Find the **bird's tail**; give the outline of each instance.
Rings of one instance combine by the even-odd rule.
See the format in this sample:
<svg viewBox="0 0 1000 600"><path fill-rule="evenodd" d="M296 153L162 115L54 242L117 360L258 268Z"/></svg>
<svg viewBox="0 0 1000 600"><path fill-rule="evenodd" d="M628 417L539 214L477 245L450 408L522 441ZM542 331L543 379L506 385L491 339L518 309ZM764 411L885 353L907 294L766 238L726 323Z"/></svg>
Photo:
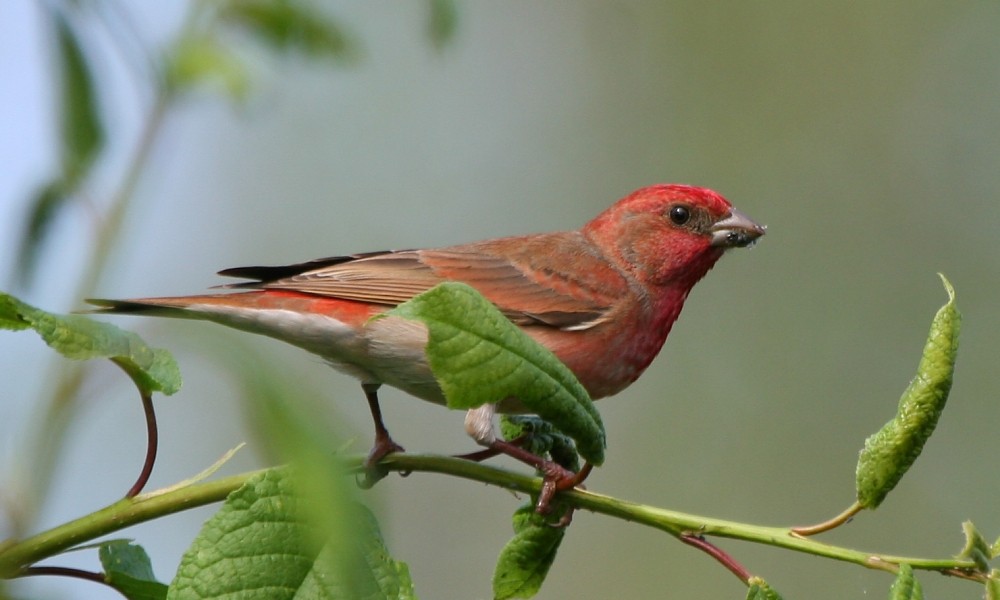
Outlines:
<svg viewBox="0 0 1000 600"><path fill-rule="evenodd" d="M122 300L106 299L86 299L86 303L99 307L91 310L79 311L88 314L117 314L192 319L202 319L206 317L197 311L187 309L197 297L172 298L165 297L163 298L146 298Z"/></svg>

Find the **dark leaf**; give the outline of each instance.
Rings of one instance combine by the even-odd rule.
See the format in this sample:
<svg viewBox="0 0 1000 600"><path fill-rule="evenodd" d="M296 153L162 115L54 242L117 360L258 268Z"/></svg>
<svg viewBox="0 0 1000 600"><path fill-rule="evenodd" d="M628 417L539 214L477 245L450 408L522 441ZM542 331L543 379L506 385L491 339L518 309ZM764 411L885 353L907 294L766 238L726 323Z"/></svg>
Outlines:
<svg viewBox="0 0 1000 600"><path fill-rule="evenodd" d="M41 248L50 226L67 198L62 180L57 180L47 184L41 188L31 202L26 224L18 251L17 260L17 278L22 286L27 286L31 281Z"/></svg>
<svg viewBox="0 0 1000 600"><path fill-rule="evenodd" d="M493 577L493 591L495 600L507 600L515 598L531 598L539 591L555 558L557 551L566 532L566 527L553 527L547 518L535 513L533 504L527 504L518 509L513 518L515 536L506 544L498 558Z"/></svg>
<svg viewBox="0 0 1000 600"><path fill-rule="evenodd" d="M53 12L53 19L55 24L59 55L61 136L63 181L67 189L75 189L91 167L104 142L104 128L100 116L93 75L76 33L61 13Z"/></svg>
<svg viewBox="0 0 1000 600"><path fill-rule="evenodd" d="M337 23L305 2L292 0L232 0L223 4L219 11L219 18L224 23L236 26L250 33L253 37L269 46L282 51L299 52L306 56L314 58L349 58L352 47L345 33Z"/></svg>
<svg viewBox="0 0 1000 600"><path fill-rule="evenodd" d="M99 556L105 575L105 580L130 600L163 600L167 594L167 585L156 581L148 555L142 547L124 540L114 540L100 545Z"/></svg>
<svg viewBox="0 0 1000 600"><path fill-rule="evenodd" d="M430 0L429 11L428 34L435 47L441 49L453 38L457 27L457 8L453 0Z"/></svg>

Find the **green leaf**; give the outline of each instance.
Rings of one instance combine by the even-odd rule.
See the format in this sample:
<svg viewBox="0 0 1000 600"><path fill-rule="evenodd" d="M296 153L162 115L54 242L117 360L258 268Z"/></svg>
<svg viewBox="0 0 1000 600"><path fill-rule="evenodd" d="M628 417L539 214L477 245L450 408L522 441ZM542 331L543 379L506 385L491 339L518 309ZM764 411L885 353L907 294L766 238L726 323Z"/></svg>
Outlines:
<svg viewBox="0 0 1000 600"><path fill-rule="evenodd" d="M889 600L923 600L923 595L921 585L914 575L912 567L909 564L903 563L899 565L899 570L896 578L890 588Z"/></svg>
<svg viewBox="0 0 1000 600"><path fill-rule="evenodd" d="M113 325L96 321L79 315L58 315L47 312L22 302L10 295L0 292L0 329L18 330L31 328L35 330L49 346L68 358L76 360L87 360L97 358L109 358L126 372L145 396L155 391L168 395L175 393L180 388L181 380L179 368L167 350L149 347L137 334L123 330Z"/></svg>
<svg viewBox="0 0 1000 600"><path fill-rule="evenodd" d="M407 567L388 557L374 519L366 509L358 507L353 535L345 539L318 544L314 524L306 515L313 513L305 506L310 500L302 495L301 474L296 474L292 468L277 468L262 473L231 494L219 511L205 523L199 535L183 557L180 567L167 596L169 600L196 600L226 596L260 600L309 599L339 600L349 598L414 598ZM330 565L344 564L344 557L337 555L338 548L348 546L358 553L350 559L350 573Z"/></svg>
<svg viewBox="0 0 1000 600"><path fill-rule="evenodd" d="M63 13L57 9L49 12L54 32L58 67L56 71L58 78L56 85L59 91L60 173L38 190L33 198L17 256L17 278L23 284L29 283L41 245L44 241L50 225L87 175L104 145L105 129L100 116L93 75L78 37Z"/></svg>
<svg viewBox="0 0 1000 600"><path fill-rule="evenodd" d="M250 77L243 61L229 50L207 35L188 35L180 39L167 54L165 75L166 89L173 94L187 91L205 83L219 84L231 99L238 100L245 98L250 88Z"/></svg>
<svg viewBox="0 0 1000 600"><path fill-rule="evenodd" d="M934 430L946 403L952 383L961 319L955 304L955 291L943 274L941 277L949 297L948 301L937 313L933 319L916 375L900 399L896 416L881 429L866 440L856 470L857 500L863 508L875 509L899 481L920 454L925 443Z"/></svg>
<svg viewBox="0 0 1000 600"><path fill-rule="evenodd" d="M993 550L985 539L971 521L966 521L962 523L963 532L965 537L965 543L958 556L959 559L970 560L976 564L978 570L983 573L989 572L989 561L992 557Z"/></svg>
<svg viewBox="0 0 1000 600"><path fill-rule="evenodd" d="M356 501L356 490L338 457L338 439L315 413L315 407L303 406L302 398L316 398L321 393L303 386L301 381L289 376L287 369L270 359L265 359L237 342L214 336L210 339L220 347L212 355L222 359L238 377L248 404L252 428L271 460L291 463L291 503L299 507L288 516L304 523L307 537L289 545L293 552L322 548L313 559L314 564L295 592L295 598L415 598L407 566L392 559L386 550L374 518L368 510Z"/></svg>
<svg viewBox="0 0 1000 600"><path fill-rule="evenodd" d="M505 600L515 598L531 598L538 592L554 560L560 544L565 534L566 527L553 527L546 518L535 513L533 504L528 504L521 507L515 512L513 520L515 535L505 546L499 556L493 577L493 592L495 600Z"/></svg>
<svg viewBox="0 0 1000 600"><path fill-rule="evenodd" d="M990 573L985 585L985 600L1000 600L1000 570L994 568Z"/></svg>
<svg viewBox="0 0 1000 600"><path fill-rule="evenodd" d="M285 470L273 469L253 478L229 496L220 510L206 522L198 536L182 558L181 564L168 593L168 599L208 598L215 596L244 594L248 598L260 597L291 598L289 591L299 588L314 565L319 549L307 543L308 527L301 517L292 481Z"/></svg>
<svg viewBox="0 0 1000 600"><path fill-rule="evenodd" d="M148 555L142 547L125 540L114 540L100 545L99 556L105 575L105 580L130 600L163 600L167 593L167 585L156 581Z"/></svg>
<svg viewBox="0 0 1000 600"><path fill-rule="evenodd" d="M520 400L527 408L575 440L581 456L598 466L604 461L605 435L602 421L586 391L569 369L551 353L503 316L501 312L474 289L464 283L444 282L376 318L395 316L424 323L428 330L427 354L430 366L444 394L448 406L457 409L468 409L514 397Z"/></svg>
<svg viewBox="0 0 1000 600"><path fill-rule="evenodd" d="M365 562L365 573L371 577L365 580L366 590L364 598L380 598L404 600L417 599L407 563L395 560L390 556L380 532L375 516L365 506L359 505L361 533L358 539L362 547L361 554ZM345 595L333 596L339 598ZM372 592L377 589L377 593Z"/></svg>
<svg viewBox="0 0 1000 600"><path fill-rule="evenodd" d="M549 454L554 462L567 469L576 472L580 470L579 457L572 439L558 431L553 425L535 416L529 415L501 415L500 422L500 432L507 441L522 438L521 447L535 455L542 456Z"/></svg>
<svg viewBox="0 0 1000 600"><path fill-rule="evenodd" d="M53 16L59 53L61 138L63 179L68 189L75 188L84 175L88 172L104 143L104 128L100 118L92 73L76 33L61 13L54 11Z"/></svg>
<svg viewBox="0 0 1000 600"><path fill-rule="evenodd" d="M452 39L457 28L457 8L453 0L430 0L429 12L428 33L432 43L437 49L441 49Z"/></svg>
<svg viewBox="0 0 1000 600"><path fill-rule="evenodd" d="M60 179L52 181L40 188L30 203L29 213L18 251L16 268L18 281L23 285L28 284L34 271L40 249L50 225L67 199L64 189L64 182Z"/></svg>
<svg viewBox="0 0 1000 600"><path fill-rule="evenodd" d="M754 576L749 579L748 584L748 591L746 596L746 600L781 600L781 596L768 585L766 581L759 577Z"/></svg>
<svg viewBox="0 0 1000 600"><path fill-rule="evenodd" d="M217 17L223 23L241 28L266 45L279 50L290 52L294 51L313 58L349 58L352 46L347 36L338 24L323 13L304 2L293 0L232 0L221 4Z"/></svg>

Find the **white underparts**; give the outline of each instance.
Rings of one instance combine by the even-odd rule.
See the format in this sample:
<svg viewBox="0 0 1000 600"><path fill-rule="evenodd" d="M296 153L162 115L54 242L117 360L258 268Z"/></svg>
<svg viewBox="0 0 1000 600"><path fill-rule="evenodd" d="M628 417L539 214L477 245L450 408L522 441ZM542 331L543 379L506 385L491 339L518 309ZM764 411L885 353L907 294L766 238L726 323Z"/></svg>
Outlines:
<svg viewBox="0 0 1000 600"><path fill-rule="evenodd" d="M368 384L386 384L428 401L444 404L443 394L428 366L424 351L427 341L427 328L417 322L390 316L373 320L360 327L352 326L330 316L279 309L251 309L204 304L186 307L206 319L243 330L272 337L302 348L325 359L335 368ZM465 430L478 444L489 447L497 438L494 422L495 404L487 404L466 412Z"/></svg>
<svg viewBox="0 0 1000 600"><path fill-rule="evenodd" d="M188 310L201 314L203 318L243 330L272 337L299 347L323 358L336 369L364 382L386 384L428 401L443 404L444 398L429 368L424 351L427 341L427 329L421 323L391 316L375 319L359 327L347 324L331 316L280 309L244 308L202 304L189 306Z"/></svg>
<svg viewBox="0 0 1000 600"><path fill-rule="evenodd" d="M363 381L378 381L373 375L350 358L364 354L364 341L355 329L330 316L279 309L253 309L205 304L197 304L187 307L189 311L199 313L209 320L242 330L271 337L302 348L325 359L340 370Z"/></svg>
<svg viewBox="0 0 1000 600"><path fill-rule="evenodd" d="M490 446L496 439L496 432L494 428L494 416L496 412L496 408L494 404L486 404L468 411L465 418L465 427L466 433L482 446Z"/></svg>

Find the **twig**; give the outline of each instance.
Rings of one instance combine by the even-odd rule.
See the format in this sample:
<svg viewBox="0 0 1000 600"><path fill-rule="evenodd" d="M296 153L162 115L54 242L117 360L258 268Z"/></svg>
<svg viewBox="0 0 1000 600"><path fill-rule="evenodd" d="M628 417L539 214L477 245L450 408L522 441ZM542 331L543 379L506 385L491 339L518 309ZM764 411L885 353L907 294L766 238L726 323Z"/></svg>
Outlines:
<svg viewBox="0 0 1000 600"><path fill-rule="evenodd" d="M560 499L570 506L638 523L664 531L677 538L696 532L700 535L736 539L852 563L869 568L892 571L901 563L908 563L915 569L929 570L952 576L966 577L977 568L973 561L950 558L940 559L886 555L849 549L794 535L790 528L759 526L672 511L602 495L586 490L574 489L560 493ZM209 482L199 483L165 492L155 491L124 499L94 513L15 543L0 542L0 578L14 576L25 567L69 548L136 524L195 507L220 501L261 471L256 471ZM481 482L524 493L537 494L543 485L540 478L521 473L446 456L419 454L394 454L384 459L379 465L392 471L435 472ZM348 473L361 472L364 456L344 458L343 464Z"/></svg>
<svg viewBox="0 0 1000 600"><path fill-rule="evenodd" d="M717 546L705 540L703 536L691 533L679 535L680 541L704 552L721 564L731 572L744 583L748 583L752 575L745 567L729 554Z"/></svg>
<svg viewBox="0 0 1000 600"><path fill-rule="evenodd" d="M158 436L156 418L151 395L143 393L141 396L147 429L147 449L142 469L137 479L126 494L126 498L132 498L139 494L145 486L149 479L156 459L158 442Z"/></svg>

